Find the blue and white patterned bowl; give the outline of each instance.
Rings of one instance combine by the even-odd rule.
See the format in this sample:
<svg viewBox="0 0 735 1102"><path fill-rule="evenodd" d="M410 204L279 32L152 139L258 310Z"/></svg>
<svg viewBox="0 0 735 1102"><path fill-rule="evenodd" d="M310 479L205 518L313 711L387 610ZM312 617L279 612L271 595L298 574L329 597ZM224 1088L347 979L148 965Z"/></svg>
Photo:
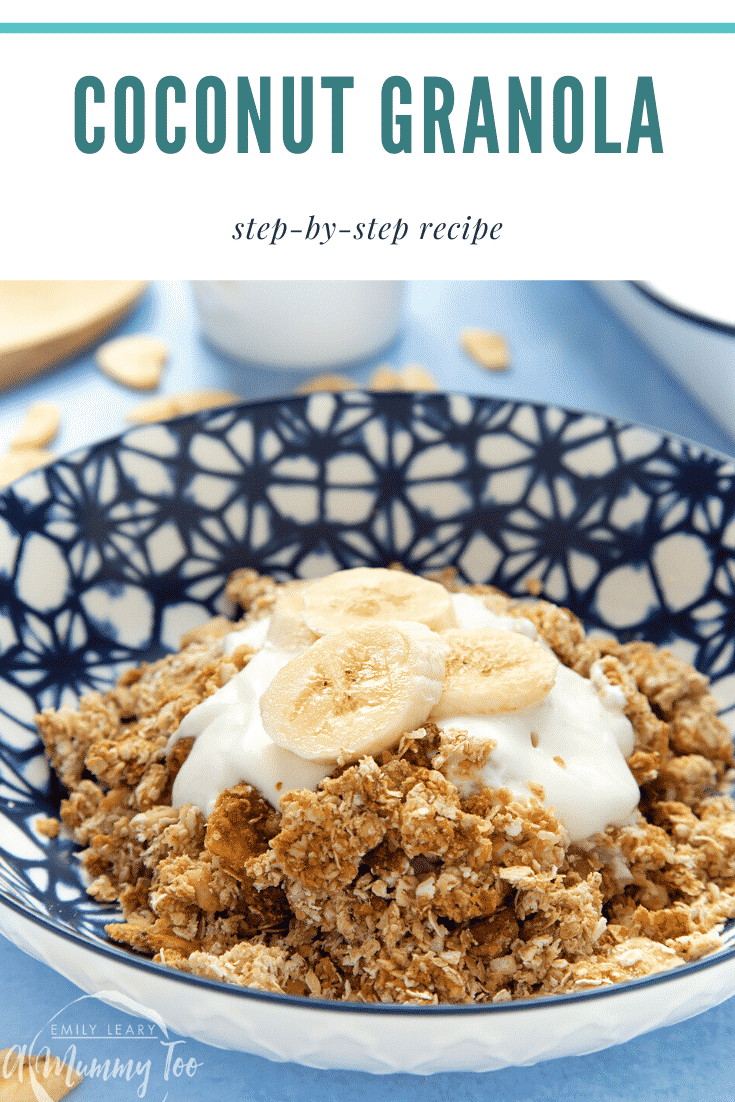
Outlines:
<svg viewBox="0 0 735 1102"><path fill-rule="evenodd" d="M66 457L18 481L0 496L0 931L88 991L117 991L159 1012L173 1029L211 1043L321 1067L347 1067L378 1072L488 1069L599 1049L713 1006L735 992L735 946L673 973L574 996L481 1007L390 1007L337 1004L234 989L164 969L107 943L102 929L113 913L86 897L70 843L46 839L33 828L36 817L57 812L60 793L38 744L33 719L38 710L111 685L121 669L176 647L181 633L220 610L225 579L238 566L254 566L279 578L316 576L344 567L400 562L422 574L453 563L467 581L488 582L520 595L529 577L541 579L545 595L572 608L594 629L668 645L710 676L725 713L735 705L735 462L684 440L589 414L507 400L461 395L370 394L357 391L238 406L136 429Z"/></svg>

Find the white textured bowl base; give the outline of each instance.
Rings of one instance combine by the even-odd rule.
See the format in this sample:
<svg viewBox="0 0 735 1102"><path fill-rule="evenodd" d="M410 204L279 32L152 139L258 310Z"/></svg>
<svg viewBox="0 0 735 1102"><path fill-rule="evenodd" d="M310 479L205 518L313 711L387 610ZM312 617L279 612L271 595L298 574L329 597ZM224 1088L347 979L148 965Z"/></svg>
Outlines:
<svg viewBox="0 0 735 1102"><path fill-rule="evenodd" d="M238 1050L279 1062L292 1061L318 1069L345 1069L381 1074L406 1073L422 1075L451 1071L487 1072L513 1066L528 1066L544 1060L599 1051L663 1026L673 1025L721 1003L735 992L735 959L729 957L704 969L667 975L666 982L617 987L604 995L499 1006L497 1015L488 1007L464 1010L423 1008L416 1014L392 1007L385 1013L369 1013L336 1003L334 1008L305 1000L297 1004L204 984L185 976L189 992L182 991L182 975L136 966L79 946L0 905L0 928L22 950L50 966L89 994L113 990L157 1012L173 1031L218 1047ZM440 1018L441 1045L437 1045L437 1028L428 1028L427 1016Z"/></svg>
<svg viewBox="0 0 735 1102"><path fill-rule="evenodd" d="M346 365L369 358L388 346L396 337L400 327L404 287L402 281L194 281L193 288L204 334L215 347L236 360L280 370L315 370Z"/></svg>

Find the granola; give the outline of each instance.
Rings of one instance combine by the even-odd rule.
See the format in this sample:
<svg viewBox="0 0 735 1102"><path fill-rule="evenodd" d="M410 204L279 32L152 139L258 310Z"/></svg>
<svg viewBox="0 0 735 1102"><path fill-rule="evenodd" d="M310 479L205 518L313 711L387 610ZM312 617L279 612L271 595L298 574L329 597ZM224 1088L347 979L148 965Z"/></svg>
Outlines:
<svg viewBox="0 0 735 1102"><path fill-rule="evenodd" d="M254 650L244 645L225 655L221 640L231 630L269 615L280 587L273 580L242 569L229 582L228 595L244 612L240 626L220 618L184 638L180 652L125 674L113 690L84 696L77 709L44 710L37 722L51 761L67 791L59 817L81 847L93 898L120 904L123 920L106 927L111 939L177 970L260 990L341 1000L426 1005L442 1002L485 1003L592 989L670 969L721 948L721 927L735 915L735 805L727 794L733 762L732 743L704 677L669 652L645 643L589 638L573 613L543 600L518 602L485 585L465 588L497 613L530 620L561 662L586 678L600 675L623 692L636 743L627 763L640 787L640 803L628 820L575 843L533 782L527 800L502 787L463 794L453 781L494 748L427 722L378 755L338 766L316 789L285 792L277 810L248 783L224 790L208 820L196 806L171 807L172 786L193 742L183 738L166 754L167 741L187 713L246 666ZM451 592L460 588L451 571L439 578Z"/></svg>

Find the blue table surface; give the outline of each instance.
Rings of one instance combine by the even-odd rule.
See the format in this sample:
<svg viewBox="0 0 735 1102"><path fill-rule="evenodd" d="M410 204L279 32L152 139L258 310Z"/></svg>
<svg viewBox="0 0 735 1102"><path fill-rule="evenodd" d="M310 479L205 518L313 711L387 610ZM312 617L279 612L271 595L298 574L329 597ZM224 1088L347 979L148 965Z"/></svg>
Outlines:
<svg viewBox="0 0 735 1102"><path fill-rule="evenodd" d="M731 455L735 453L734 441L628 331L590 287L579 282L436 282L409 284L404 332L380 362L423 362L444 389L536 400L594 411L672 431ZM440 1074L429 1078L400 1075L381 1077L342 1071L321 1071L216 1049L187 1038L175 1053L198 1064L194 1075L164 1078L164 1057L155 1062L143 1095L144 1079L85 1079L70 1096L80 1102L132 1100L143 1096L158 1102L201 1102L218 1097L275 1102L348 1102L366 1097L377 1102L469 1102L495 1098L513 1102L559 1099L604 1102L731 1102L735 1037L731 1000L703 1015L596 1054L482 1074ZM226 389L252 401L289 394L306 376L241 367L214 352L200 336L188 286L182 283L154 283L119 332L148 332L167 341L172 353L160 389L163 394L202 387ZM28 404L43 399L56 401L62 412L62 429L53 446L59 454L124 430L126 413L145 398L102 377L89 353L4 394L0 400L0 452L5 450ZM28 1043L47 1022L81 993L71 984L0 937L0 1049ZM488 373L470 361L458 346L457 333L468 324L502 330L510 343L514 363L507 373ZM97 1001L87 1004L85 1019L96 1024L98 1035L114 1030L124 1015ZM114 1051L121 1061L141 1059L140 1047L122 1037ZM359 382L365 382L377 361L345 370ZM103 1045L88 1041L87 1059L105 1060Z"/></svg>

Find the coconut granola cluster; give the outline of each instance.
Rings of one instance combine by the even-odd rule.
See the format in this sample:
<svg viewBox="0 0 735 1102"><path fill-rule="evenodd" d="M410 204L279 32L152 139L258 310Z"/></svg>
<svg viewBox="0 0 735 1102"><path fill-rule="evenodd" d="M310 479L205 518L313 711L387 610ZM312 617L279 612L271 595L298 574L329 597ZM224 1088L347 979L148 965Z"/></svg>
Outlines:
<svg viewBox="0 0 735 1102"><path fill-rule="evenodd" d="M287 792L277 811L247 784L224 791L207 821L196 806L171 807L172 784L192 744L182 738L167 756L164 748L185 714L242 669L254 651L245 644L226 657L221 639L238 625L221 617L184 637L179 653L126 673L112 691L85 695L78 707L43 711L37 722L52 764L69 794L60 808L63 823L83 849L81 859L92 880L88 893L103 902L119 901L124 920L106 927L111 939L175 969L245 987L341 1000L414 1004L492 1002L595 988L665 970L719 949L722 923L735 916L735 805L726 794L733 746L704 677L670 653L646 644L588 638L573 613L542 600L519 603L488 587L468 587L495 612L530 619L561 662L587 678L597 662L610 683L622 687L637 743L627 762L641 789L640 805L629 821L574 845L535 785L528 800L488 787L463 799L449 777L492 749L478 747L461 731L441 732L431 723L404 735L397 747L336 770L316 789ZM227 591L248 622L270 614L278 585L246 569L233 575ZM451 589L459 588L450 571L440 579Z"/></svg>

